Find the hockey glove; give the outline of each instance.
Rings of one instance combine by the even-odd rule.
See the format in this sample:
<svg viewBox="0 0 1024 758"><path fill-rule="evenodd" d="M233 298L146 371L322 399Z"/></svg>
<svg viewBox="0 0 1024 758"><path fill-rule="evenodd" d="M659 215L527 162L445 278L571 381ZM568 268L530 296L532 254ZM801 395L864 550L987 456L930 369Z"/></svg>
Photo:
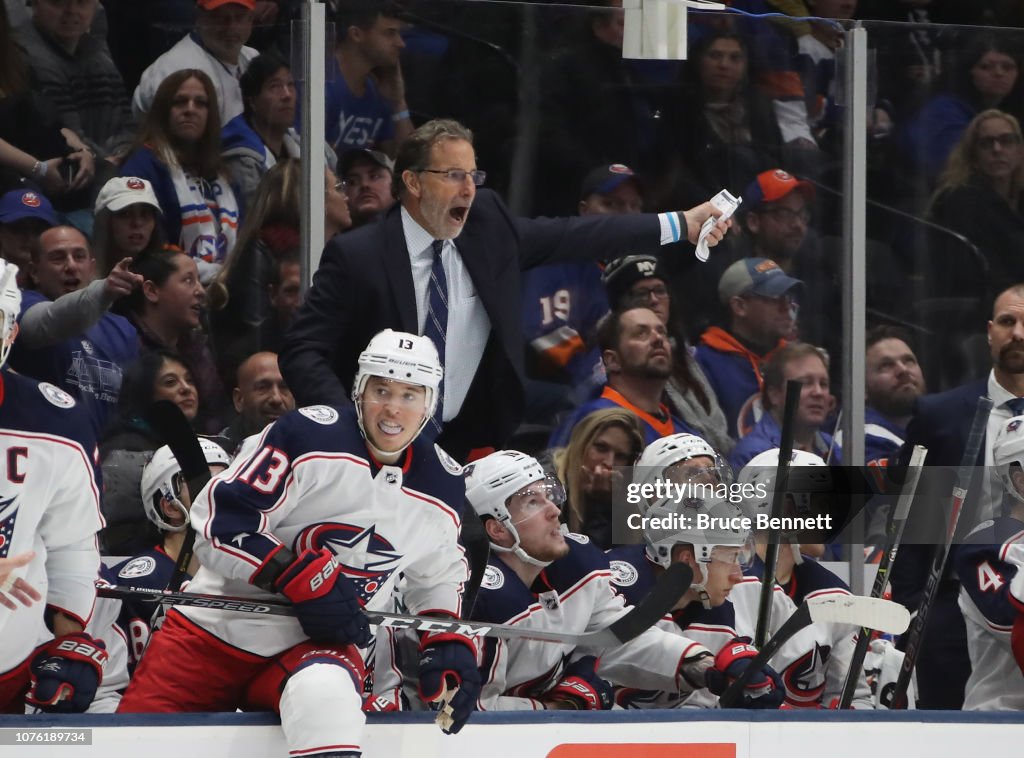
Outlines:
<svg viewBox="0 0 1024 758"><path fill-rule="evenodd" d="M446 685L450 690L457 686L458 690L448 703L451 726L444 730L451 735L459 732L476 708L481 688L481 680L477 664L475 644L467 638L452 634L425 635L420 647L419 674L419 693L424 702L431 703L438 701L444 693Z"/></svg>
<svg viewBox="0 0 1024 758"><path fill-rule="evenodd" d="M342 573L333 553L326 547L317 552L312 550L305 551L283 570L274 583L275 589L289 599L295 606L296 615L303 630L312 641L332 644L353 644L359 647L366 647L372 639L368 617L364 614L354 587Z"/></svg>
<svg viewBox="0 0 1024 758"><path fill-rule="evenodd" d="M706 681L708 689L716 695L722 695L729 686L747 667L758 652L747 637L735 638L724 646L715 657L714 666L706 671ZM739 707L751 709L777 709L784 700L785 692L781 677L770 667L766 665L747 682Z"/></svg>
<svg viewBox="0 0 1024 758"><path fill-rule="evenodd" d="M50 713L83 713L90 705L102 680L103 669L108 657L103 641L84 633L75 633L54 639L36 654L30 666L30 688L26 698L28 704Z"/></svg>
<svg viewBox="0 0 1024 758"><path fill-rule="evenodd" d="M614 700L613 686L598 676L596 671L598 660L593 656L586 656L573 662L566 667L559 681L542 697L542 701L563 704L574 710L607 710L611 708Z"/></svg>

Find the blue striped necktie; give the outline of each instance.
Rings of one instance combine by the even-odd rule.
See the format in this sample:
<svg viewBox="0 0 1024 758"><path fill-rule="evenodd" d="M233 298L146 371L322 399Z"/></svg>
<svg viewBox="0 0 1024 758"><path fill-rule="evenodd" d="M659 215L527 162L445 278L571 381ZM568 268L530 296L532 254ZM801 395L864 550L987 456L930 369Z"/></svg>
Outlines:
<svg viewBox="0 0 1024 758"><path fill-rule="evenodd" d="M448 285L442 262L443 239L432 242L433 258L428 285L428 306L423 335L432 340L437 350L442 368L445 366L446 346L446 333L448 321ZM428 428L433 432L432 437L436 438L441 430L443 415L444 381L443 379L438 388L438 400L434 415Z"/></svg>

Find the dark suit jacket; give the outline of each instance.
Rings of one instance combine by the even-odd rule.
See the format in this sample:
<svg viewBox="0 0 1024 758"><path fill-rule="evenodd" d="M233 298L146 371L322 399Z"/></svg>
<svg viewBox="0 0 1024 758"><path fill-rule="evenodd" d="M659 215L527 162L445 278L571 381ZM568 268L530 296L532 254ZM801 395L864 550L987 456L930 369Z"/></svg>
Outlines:
<svg viewBox="0 0 1024 758"><path fill-rule="evenodd" d="M547 263L615 257L624 253L658 250L661 226L655 214L538 219L514 218L494 191L479 190L463 230L455 242L493 328L475 378L458 416L447 423L438 443L459 459L474 447L501 446L515 429L523 412L523 343L520 331L521 312L520 271ZM322 403L339 405L348 404L359 355L374 335L385 328L417 333L417 317L413 282L398 203L381 220L330 240L310 291L289 332L280 359L281 370L299 405ZM458 360L458 345L448 345L446 361Z"/></svg>

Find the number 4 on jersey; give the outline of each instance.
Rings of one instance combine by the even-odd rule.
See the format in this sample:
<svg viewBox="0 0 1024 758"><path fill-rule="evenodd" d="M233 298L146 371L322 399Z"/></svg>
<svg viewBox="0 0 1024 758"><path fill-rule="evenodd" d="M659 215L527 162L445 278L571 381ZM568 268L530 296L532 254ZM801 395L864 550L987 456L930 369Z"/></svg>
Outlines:
<svg viewBox="0 0 1024 758"><path fill-rule="evenodd" d="M991 566L988 561L985 561L977 567L977 580L980 590L984 592L998 592L1005 584L1005 578Z"/></svg>

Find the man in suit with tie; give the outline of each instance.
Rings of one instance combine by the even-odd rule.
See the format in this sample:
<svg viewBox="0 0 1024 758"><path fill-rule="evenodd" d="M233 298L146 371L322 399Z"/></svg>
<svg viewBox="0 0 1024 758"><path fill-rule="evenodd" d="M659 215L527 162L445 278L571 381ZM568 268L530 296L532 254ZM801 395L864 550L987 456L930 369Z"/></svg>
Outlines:
<svg viewBox="0 0 1024 758"><path fill-rule="evenodd" d="M993 465L992 446L998 429L1005 420L1024 412L1024 282L1002 291L994 301L992 318L988 323L988 338L993 366L988 376L942 393L920 397L909 425L900 460L905 463L914 445L923 445L929 450L925 464L955 470L960 464L979 397L987 395L993 402L981 451L975 465L983 468L976 469L963 507L955 542L959 542L979 521L1000 514L1002 488L998 483L990 484L988 475ZM916 667L919 708L957 710L962 706L965 686L970 670L964 622L958 606L959 585L950 560L929 614ZM929 573L931 545L907 544L901 548L892 575L893 597L913 611L917 608ZM929 491L923 478L911 514L912 524L921 524L928 509L937 514L939 504L948 509L951 491ZM938 542L947 527L934 521L929 525Z"/></svg>
<svg viewBox="0 0 1024 758"><path fill-rule="evenodd" d="M501 447L518 425L523 413L523 342L521 334L520 271L547 263L616 257L626 248L644 250L686 239L695 244L703 221L720 213L708 202L688 211L653 214L537 219L514 218L495 192L480 188L486 175L478 169L470 131L453 120L434 120L419 127L400 147L395 163L393 190L399 201L379 221L330 240L305 302L289 332L281 357L281 369L300 406L314 403L347 404L359 352L373 334L387 327L432 337L445 367L445 380L432 429L442 447L463 460L474 448ZM708 243L717 244L732 222L717 222Z"/></svg>

